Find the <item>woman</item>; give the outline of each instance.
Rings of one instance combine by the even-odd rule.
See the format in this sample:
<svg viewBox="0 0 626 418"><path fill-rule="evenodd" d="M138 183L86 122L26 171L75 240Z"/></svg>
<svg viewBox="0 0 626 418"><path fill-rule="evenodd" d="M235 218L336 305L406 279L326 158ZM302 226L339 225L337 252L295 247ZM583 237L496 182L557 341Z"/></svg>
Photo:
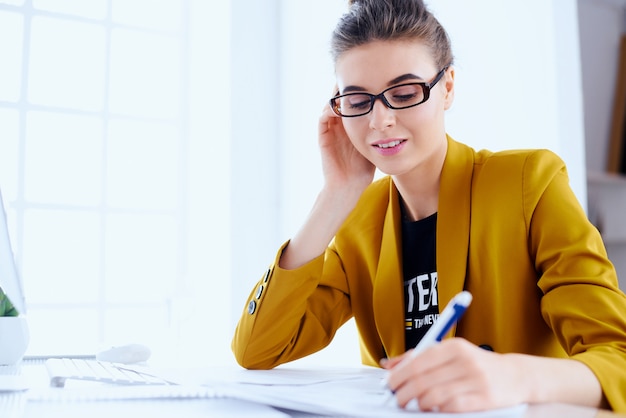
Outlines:
<svg viewBox="0 0 626 418"><path fill-rule="evenodd" d="M421 409L460 412L539 402L563 402L626 411L626 297L618 288L616 275L597 230L590 224L570 188L564 163L548 150L477 152L447 136L443 117L454 98L454 66L448 35L420 0L356 0L338 24L332 39L337 89L319 120L319 138L325 181L307 221L293 238L281 247L272 266L253 290L231 343L238 362L246 368L270 368L325 348L341 325L354 316L360 337L362 362L389 368L388 383L401 407L416 398ZM448 339L398 366L433 323L441 310L455 294L464 289L472 293L474 301ZM373 183L375 168L388 175Z"/></svg>

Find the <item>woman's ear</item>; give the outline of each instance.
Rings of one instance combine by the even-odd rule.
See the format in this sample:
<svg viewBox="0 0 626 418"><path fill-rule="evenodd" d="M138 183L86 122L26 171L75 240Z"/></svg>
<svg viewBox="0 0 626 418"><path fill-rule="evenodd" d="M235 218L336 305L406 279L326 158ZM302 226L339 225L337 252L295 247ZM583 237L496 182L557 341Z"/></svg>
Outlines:
<svg viewBox="0 0 626 418"><path fill-rule="evenodd" d="M445 83L444 82L445 90L444 105L444 109L447 110L451 107L454 99L454 78L455 74L454 67L451 67L446 70L444 77Z"/></svg>

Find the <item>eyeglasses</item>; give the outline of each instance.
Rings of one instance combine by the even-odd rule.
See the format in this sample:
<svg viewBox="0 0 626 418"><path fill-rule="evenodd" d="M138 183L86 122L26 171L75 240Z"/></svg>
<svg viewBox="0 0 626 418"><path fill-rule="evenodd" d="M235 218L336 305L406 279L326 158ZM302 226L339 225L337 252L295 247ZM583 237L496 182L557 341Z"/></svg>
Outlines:
<svg viewBox="0 0 626 418"><path fill-rule="evenodd" d="M402 84L390 87L377 95L366 93L350 93L333 97L330 101L330 105L332 109L338 116L347 117L356 117L365 115L371 112L377 99L380 99L388 108L397 110L413 107L423 103L429 99L430 91L443 76L448 67L448 65L442 69L430 83L418 82Z"/></svg>

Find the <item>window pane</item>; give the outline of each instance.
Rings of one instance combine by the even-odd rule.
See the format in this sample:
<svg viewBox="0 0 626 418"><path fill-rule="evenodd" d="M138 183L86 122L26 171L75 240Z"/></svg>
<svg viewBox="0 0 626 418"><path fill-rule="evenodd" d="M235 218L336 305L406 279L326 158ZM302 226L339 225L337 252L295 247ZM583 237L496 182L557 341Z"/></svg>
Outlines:
<svg viewBox="0 0 626 418"><path fill-rule="evenodd" d="M23 30L23 19L21 15L15 13L0 11L0 57L2 57L0 68L0 100L15 102L19 101L20 95L22 70Z"/></svg>
<svg viewBox="0 0 626 418"><path fill-rule="evenodd" d="M137 116L175 119L179 115L181 86L180 81L181 74L180 67L180 47L177 39L160 35L119 29L113 31L111 43L110 94L110 112Z"/></svg>
<svg viewBox="0 0 626 418"><path fill-rule="evenodd" d="M177 279L178 247L178 232L176 220L173 216L139 214L125 215L108 215L106 226L106 300L111 303L132 303L161 302L166 300L173 294L174 284Z"/></svg>
<svg viewBox="0 0 626 418"><path fill-rule="evenodd" d="M23 279L27 303L96 303L98 296L98 286L100 259L100 216L96 213L88 213L61 211L27 210L24 216Z"/></svg>
<svg viewBox="0 0 626 418"><path fill-rule="evenodd" d="M103 106L103 97L105 74L105 32L102 26L44 17L33 17L32 25L29 72L29 87L28 98L32 103L44 105L66 107L83 110L101 110Z"/></svg>
<svg viewBox="0 0 626 418"><path fill-rule="evenodd" d="M37 9L75 15L95 19L104 19L107 14L107 0L91 0L87 1L65 0L33 0L33 7Z"/></svg>
<svg viewBox="0 0 626 418"><path fill-rule="evenodd" d="M98 205L101 201L102 157L102 121L94 117L44 112L30 112L27 119L25 169L25 198L33 202L85 205Z"/></svg>
<svg viewBox="0 0 626 418"><path fill-rule="evenodd" d="M178 200L179 156L178 148L180 139L174 126L161 123L151 123L117 119L111 121L109 127L107 171L107 205L118 208L135 208L171 210L176 209Z"/></svg>
<svg viewBox="0 0 626 418"><path fill-rule="evenodd" d="M18 180L19 144L19 114L16 110L0 109L0 125L1 129L0 150L0 188L5 202L14 201L17 196Z"/></svg>
<svg viewBox="0 0 626 418"><path fill-rule="evenodd" d="M156 29L171 30L175 30L179 28L181 21L182 4L180 0L163 0L156 2L152 0L112 0L112 17L114 22L130 25Z"/></svg>

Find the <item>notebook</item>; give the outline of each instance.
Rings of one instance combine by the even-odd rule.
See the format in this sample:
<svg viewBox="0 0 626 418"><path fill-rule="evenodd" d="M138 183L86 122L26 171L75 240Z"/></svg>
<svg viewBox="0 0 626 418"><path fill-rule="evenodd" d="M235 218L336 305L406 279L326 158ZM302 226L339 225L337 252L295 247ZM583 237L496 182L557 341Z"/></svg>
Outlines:
<svg viewBox="0 0 626 418"><path fill-rule="evenodd" d="M6 214L3 203L2 195L0 190L0 286L20 315L26 314L26 307L24 295L22 288L22 284L19 278L16 267L8 230Z"/></svg>

